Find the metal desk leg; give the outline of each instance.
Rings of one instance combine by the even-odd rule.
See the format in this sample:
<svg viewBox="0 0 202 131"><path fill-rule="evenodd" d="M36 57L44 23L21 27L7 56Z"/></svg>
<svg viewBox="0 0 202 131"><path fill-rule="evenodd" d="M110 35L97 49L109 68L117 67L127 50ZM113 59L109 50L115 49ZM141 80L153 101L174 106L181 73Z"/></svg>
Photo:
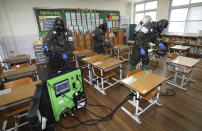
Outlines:
<svg viewBox="0 0 202 131"><path fill-rule="evenodd" d="M177 79L178 72L175 72L174 78L174 82L176 82L176 77Z"/></svg>
<svg viewBox="0 0 202 131"><path fill-rule="evenodd" d="M88 64L89 66L89 76L91 86L92 84L92 78L93 80L92 75L92 71L90 67L90 64Z"/></svg>
<svg viewBox="0 0 202 131"><path fill-rule="evenodd" d="M158 86L158 91L159 91L156 98L156 104L160 106L164 105L160 103L159 96L160 90L160 86Z"/></svg>
<svg viewBox="0 0 202 131"><path fill-rule="evenodd" d="M101 88L104 92L104 85L103 74L103 70L99 70L101 71L101 84L102 82L101 86L103 86Z"/></svg>
<svg viewBox="0 0 202 131"><path fill-rule="evenodd" d="M17 116L14 116L15 120L15 125L16 129L15 127L14 131L18 131L19 119L19 115L15 115Z"/></svg>
<svg viewBox="0 0 202 131"><path fill-rule="evenodd" d="M79 68L78 59L76 55L75 54L76 66L78 68Z"/></svg>
<svg viewBox="0 0 202 131"><path fill-rule="evenodd" d="M135 114L133 114L126 109L122 106L121 109L126 113L132 118L136 121L137 121L138 124L142 124L141 120L139 118L139 114L138 110L140 110L142 112L143 109L139 107L139 104L140 96L138 92L135 93L134 91L135 96L134 97L133 101L130 101L130 102L134 107L135 105L136 111L135 109Z"/></svg>
<svg viewBox="0 0 202 131"><path fill-rule="evenodd" d="M131 105L135 106L134 103L136 103L136 97L135 99L136 95L136 94L137 93L133 92L134 96L133 95L133 100L128 100L128 101Z"/></svg>
<svg viewBox="0 0 202 131"><path fill-rule="evenodd" d="M38 72L36 71L35 70L36 79L39 80Z"/></svg>
<svg viewBox="0 0 202 131"><path fill-rule="evenodd" d="M180 49L179 51L179 55L181 56L182 55L182 51Z"/></svg>
<svg viewBox="0 0 202 131"><path fill-rule="evenodd" d="M8 120L4 120L2 127L2 131L5 131L6 129L6 125L7 127Z"/></svg>
<svg viewBox="0 0 202 131"><path fill-rule="evenodd" d="M97 76L96 83L97 81L97 87L99 84L99 78Z"/></svg>
<svg viewBox="0 0 202 131"><path fill-rule="evenodd" d="M85 78L84 80L91 85L92 85L92 72L90 66L89 62L88 64L87 62L88 72L88 79Z"/></svg>
<svg viewBox="0 0 202 131"><path fill-rule="evenodd" d="M118 59L121 57L119 56L120 54L119 48L118 50Z"/></svg>
<svg viewBox="0 0 202 131"><path fill-rule="evenodd" d="M103 78L104 74L103 76L103 71L104 70L100 69L101 75L101 86L100 88L100 84L97 77L97 83L98 84L94 85L94 88L98 90L100 92L105 95L107 95L105 91L104 84L104 79Z"/></svg>
<svg viewBox="0 0 202 131"><path fill-rule="evenodd" d="M192 71L189 78L189 81L194 82L196 81L192 79Z"/></svg>
<svg viewBox="0 0 202 131"><path fill-rule="evenodd" d="M128 100L128 102L136 108L136 104L135 106L136 102L136 92L132 91L131 89L131 92L133 92L134 96L133 95L133 100ZM138 107L140 111L142 111L144 110L140 107Z"/></svg>
<svg viewBox="0 0 202 131"><path fill-rule="evenodd" d="M123 71L122 66L122 64L120 64L120 81L122 78L122 73L123 75L122 69Z"/></svg>
<svg viewBox="0 0 202 131"><path fill-rule="evenodd" d="M131 52L129 47L128 57L128 61L130 61L130 52Z"/></svg>
<svg viewBox="0 0 202 131"><path fill-rule="evenodd" d="M182 77L181 86L179 86L183 89L186 89L184 88L183 88L185 77L186 72L186 68L184 68L184 71Z"/></svg>
<svg viewBox="0 0 202 131"><path fill-rule="evenodd" d="M136 97L136 104L135 102L136 106L135 116L135 120L139 123L137 124L142 124L141 120L139 118L139 111L138 113L139 107L139 103L140 97L139 92L136 92L137 96Z"/></svg>

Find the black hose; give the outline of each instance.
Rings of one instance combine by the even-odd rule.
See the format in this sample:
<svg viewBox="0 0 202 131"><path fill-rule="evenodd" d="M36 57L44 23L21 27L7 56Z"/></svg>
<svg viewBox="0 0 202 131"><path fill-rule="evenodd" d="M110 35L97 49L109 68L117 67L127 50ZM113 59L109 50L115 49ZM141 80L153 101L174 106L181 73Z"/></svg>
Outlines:
<svg viewBox="0 0 202 131"><path fill-rule="evenodd" d="M128 96L127 95L125 99L112 110L112 109L104 105L95 105L87 103L89 104L87 105L94 106L102 107L106 108L111 111L109 114L103 117L98 115L93 112L90 111L86 108L87 111L97 117L96 119L90 119L85 121L81 121L80 119L73 115L69 115L78 121L79 123L75 125L71 126L67 126L69 127L63 125L61 122L58 122L61 127L65 129L70 129L75 128L81 125L85 125L90 126L95 125L100 122L102 121L106 121L111 119L116 111L127 101L132 97L135 95L132 93L130 94Z"/></svg>

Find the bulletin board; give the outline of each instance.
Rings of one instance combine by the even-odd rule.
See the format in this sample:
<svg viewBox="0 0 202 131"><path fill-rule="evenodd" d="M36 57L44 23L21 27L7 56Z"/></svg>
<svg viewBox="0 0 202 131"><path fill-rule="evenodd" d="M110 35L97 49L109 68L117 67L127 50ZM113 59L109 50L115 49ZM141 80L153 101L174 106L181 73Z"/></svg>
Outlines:
<svg viewBox="0 0 202 131"><path fill-rule="evenodd" d="M39 33L41 35L46 35L48 31L48 30L52 28L56 17L61 16L64 21L64 22L68 29L70 29L72 32L77 31L75 32L85 33L86 30L91 31L104 22L107 22L108 26L108 28L117 29L119 29L120 25L120 12L118 11L101 10L85 9L48 9L34 8L34 10L37 22Z"/></svg>

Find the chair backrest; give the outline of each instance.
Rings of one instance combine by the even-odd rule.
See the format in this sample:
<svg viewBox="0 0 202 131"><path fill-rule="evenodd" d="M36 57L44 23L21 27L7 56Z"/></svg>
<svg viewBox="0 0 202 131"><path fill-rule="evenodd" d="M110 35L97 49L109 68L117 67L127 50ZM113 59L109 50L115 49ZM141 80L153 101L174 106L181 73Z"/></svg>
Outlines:
<svg viewBox="0 0 202 131"><path fill-rule="evenodd" d="M128 76L128 77L137 73L143 70L140 69L142 68L138 68L134 70L129 72L127 76Z"/></svg>
<svg viewBox="0 0 202 131"><path fill-rule="evenodd" d="M92 36L88 31L85 35L85 49L93 50L93 43Z"/></svg>
<svg viewBox="0 0 202 131"><path fill-rule="evenodd" d="M19 64L12 66L10 67L14 69L25 67L28 67L28 63L22 63L24 64Z"/></svg>
<svg viewBox="0 0 202 131"><path fill-rule="evenodd" d="M16 80L5 83L4 82L4 87L7 88L15 88L13 87L21 85L32 82L32 78L28 77L24 77L26 78L23 78Z"/></svg>
<svg viewBox="0 0 202 131"><path fill-rule="evenodd" d="M170 60L174 60L173 59L177 58L178 54L177 53L173 53L169 56Z"/></svg>
<svg viewBox="0 0 202 131"><path fill-rule="evenodd" d="M78 42L77 44L76 47L80 47L85 49L85 35L83 34L78 34L77 36L78 40L77 38Z"/></svg>
<svg viewBox="0 0 202 131"><path fill-rule="evenodd" d="M96 52L91 52L93 53L86 54L85 57L89 57L99 54Z"/></svg>

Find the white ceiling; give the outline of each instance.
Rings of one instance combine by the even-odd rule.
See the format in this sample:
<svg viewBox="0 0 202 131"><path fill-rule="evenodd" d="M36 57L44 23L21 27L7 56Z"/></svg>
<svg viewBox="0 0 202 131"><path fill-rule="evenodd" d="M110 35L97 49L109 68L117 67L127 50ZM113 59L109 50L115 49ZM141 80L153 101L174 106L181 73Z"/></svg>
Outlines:
<svg viewBox="0 0 202 131"><path fill-rule="evenodd" d="M145 1L143 0L102 0L105 1L117 1L130 2L134 2Z"/></svg>
<svg viewBox="0 0 202 131"><path fill-rule="evenodd" d="M86 0L84 1L96 2L134 2L145 1L143 0ZM61 1L59 0L32 0L35 1ZM71 1L82 1L84 0L68 0Z"/></svg>
<svg viewBox="0 0 202 131"><path fill-rule="evenodd" d="M104 1L102 2L106 1L111 2L109 1L117 2L115 1L120 2L134 2L145 1L143 0L85 0L88 1Z"/></svg>

